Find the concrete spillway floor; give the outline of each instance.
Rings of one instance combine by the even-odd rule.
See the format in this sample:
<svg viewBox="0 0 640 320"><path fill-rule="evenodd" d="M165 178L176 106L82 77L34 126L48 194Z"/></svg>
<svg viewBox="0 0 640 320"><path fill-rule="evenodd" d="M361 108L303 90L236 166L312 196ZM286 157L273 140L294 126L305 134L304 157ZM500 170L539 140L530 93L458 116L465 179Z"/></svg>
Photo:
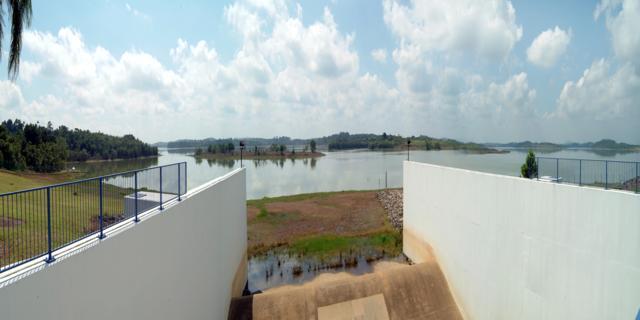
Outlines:
<svg viewBox="0 0 640 320"><path fill-rule="evenodd" d="M448 287L446 280L436 261L411 265L395 265L373 273L359 276L345 274L321 276L312 282L299 286L288 286L272 289L260 294L232 299L228 319L405 319L463 319Z"/></svg>

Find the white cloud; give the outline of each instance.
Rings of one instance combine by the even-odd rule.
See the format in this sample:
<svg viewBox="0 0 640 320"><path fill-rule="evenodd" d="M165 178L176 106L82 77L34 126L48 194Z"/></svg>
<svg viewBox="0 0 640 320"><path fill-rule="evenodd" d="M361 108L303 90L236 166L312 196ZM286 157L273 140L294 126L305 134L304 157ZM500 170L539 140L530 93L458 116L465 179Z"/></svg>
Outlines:
<svg viewBox="0 0 640 320"><path fill-rule="evenodd" d="M632 62L636 67L640 66L640 31L640 2L636 0L603 0L598 5L593 15L597 19L603 14L606 18L606 25L611 34L614 51L621 60Z"/></svg>
<svg viewBox="0 0 640 320"><path fill-rule="evenodd" d="M228 6L225 15L231 25L243 35L243 44L230 61L221 63L216 50L203 41L192 44L180 39L170 53L173 65L165 65L148 53L130 49L117 57L103 47L87 47L79 31L64 27L56 34L27 30L24 39L24 49L32 59L23 61L24 65L34 66L24 78L42 77L53 89L52 93L17 103L10 103L26 118L122 134L130 132L150 140L173 139L179 137L270 135L296 134L309 136L327 133L329 123L336 130L362 122L355 130L369 131L371 122L395 104L390 101L397 98L397 92L389 88L377 76L369 74L360 75L358 55L353 47L354 35L341 33L330 11L325 9L321 20L306 25L302 22L300 7L295 17L271 8L270 4L257 1L245 1ZM8 101L21 101L13 95Z"/></svg>
<svg viewBox="0 0 640 320"><path fill-rule="evenodd" d="M428 99L443 99L436 108L440 110L449 109L450 114L443 113L443 117L454 117L457 108L448 101L457 101L458 97L450 95L468 90L470 85L478 82L479 77L470 72L457 69L457 65L469 65L469 61L493 62L502 63L507 59L515 44L522 37L522 27L517 24L515 10L509 0L485 1L459 0L447 1L428 0L424 1L411 1L407 6L394 0L385 0L383 4L385 23L397 38L399 45L392 53L393 60L398 66L395 73L398 89L411 100L419 103ZM448 68L444 68L434 61L447 61Z"/></svg>
<svg viewBox="0 0 640 320"><path fill-rule="evenodd" d="M637 122L640 117L633 117L632 115L640 115L640 108L637 103L640 99L640 77L634 71L632 66L628 64L621 67L612 73L609 61L602 59L593 63L590 68L585 70L582 77L575 82L570 81L565 84L558 99L558 108L555 115L562 117L585 117L597 120L614 118L619 119L621 124L628 120L637 129Z"/></svg>
<svg viewBox="0 0 640 320"><path fill-rule="evenodd" d="M138 17L146 21L151 21L151 17L149 15L142 12L133 7L128 3L125 4L125 9L136 17Z"/></svg>
<svg viewBox="0 0 640 320"><path fill-rule="evenodd" d="M557 26L553 29L549 29L543 32L535 38L530 46L527 50L527 59L534 64L545 68L549 68L555 65L559 58L565 53L570 42L572 35L570 30L568 31L562 30Z"/></svg>
<svg viewBox="0 0 640 320"><path fill-rule="evenodd" d="M631 118L638 112L631 101L638 101L638 80L629 62L617 71L611 71L608 63L593 65L581 80L567 83L558 102L558 111L546 115L547 124L535 107L537 94L525 73L502 71L495 74L479 74L473 63L475 58L485 63L504 65L522 32L515 20L515 12L509 1L481 2L416 2L405 6L390 0L385 1L385 21L398 40L398 48L388 51L382 49L367 53L384 62L389 57L397 66L394 84L387 84L379 76L361 71L354 33L341 31L330 10L326 8L317 20L305 23L300 5L290 9L282 1L242 0L226 6L224 18L240 37L241 44L229 59L221 59L217 50L205 41L189 43L181 38L169 52L169 63L146 52L132 49L116 54L101 46L88 46L79 30L63 27L56 33L26 31L23 40L25 57L19 83L0 82L0 111L13 117L121 134L132 133L149 141L208 136L258 136L291 135L305 137L323 135L342 130L357 132L394 132L404 134L426 134L476 141L529 139L532 132L544 132L583 113L584 123L600 124L624 117ZM32 80L36 84L47 83L43 94L28 85ZM616 137L629 136L626 130ZM393 121L380 121L392 115ZM431 6L436 18L429 16ZM551 140L566 136L560 133Z"/></svg>
<svg viewBox="0 0 640 320"><path fill-rule="evenodd" d="M4 113L9 111L21 107L25 103L24 100L21 89L13 81L4 80L0 82L0 110Z"/></svg>
<svg viewBox="0 0 640 320"><path fill-rule="evenodd" d="M522 27L516 24L515 10L509 0L484 1L462 0L438 1L440 0L410 1L410 5L406 6L394 0L385 0L383 4L384 8L384 20L394 34L400 38L402 43L408 43L412 45L419 46L421 50L459 54L470 53L483 58L500 60L505 58L511 51L515 44L522 37Z"/></svg>
<svg viewBox="0 0 640 320"><path fill-rule="evenodd" d="M380 48L379 49L375 49L371 51L371 55L373 59L381 63L386 63L387 59L387 53L386 49Z"/></svg>
<svg viewBox="0 0 640 320"><path fill-rule="evenodd" d="M603 0L597 6L594 12L594 18L598 19L603 14L606 18L606 25L611 35L613 48L618 61L614 63L608 59L600 59L593 62L577 81L566 81L556 103L556 109L545 116L546 120L558 124L563 130L557 133L575 140L596 139L608 137L639 144L637 127L640 116L640 107L636 101L640 101L640 76L637 69L640 63L640 3L634 0Z"/></svg>

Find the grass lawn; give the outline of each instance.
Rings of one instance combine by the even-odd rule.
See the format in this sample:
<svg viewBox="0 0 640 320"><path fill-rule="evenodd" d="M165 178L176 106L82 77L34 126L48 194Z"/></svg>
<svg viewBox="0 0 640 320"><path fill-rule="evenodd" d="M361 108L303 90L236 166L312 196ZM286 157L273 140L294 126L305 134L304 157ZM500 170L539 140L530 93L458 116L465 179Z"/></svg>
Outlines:
<svg viewBox="0 0 640 320"><path fill-rule="evenodd" d="M76 179L81 179L81 173L75 173L65 172L59 173L50 173L46 174L42 173L36 173L22 172L18 173L2 169L0 169L0 194L48 185L59 183Z"/></svg>
<svg viewBox="0 0 640 320"><path fill-rule="evenodd" d="M47 193L45 189L31 192L0 196L0 268L18 261L42 254L47 251ZM54 248L58 248L83 236L99 230L99 181L89 181L84 183L52 188L50 192L52 231L52 243ZM5 192L36 187L61 182L56 180L67 180L68 176L62 174L37 177L0 171L0 192ZM119 187L106 183L103 186L103 214L105 218L105 227L124 218L124 196L133 193L132 189Z"/></svg>

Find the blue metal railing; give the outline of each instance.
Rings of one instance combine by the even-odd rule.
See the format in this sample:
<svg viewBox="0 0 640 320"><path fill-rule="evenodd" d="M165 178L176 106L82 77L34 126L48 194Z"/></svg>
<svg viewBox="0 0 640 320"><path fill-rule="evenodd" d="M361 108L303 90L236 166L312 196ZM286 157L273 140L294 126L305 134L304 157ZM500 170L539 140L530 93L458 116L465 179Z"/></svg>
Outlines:
<svg viewBox="0 0 640 320"><path fill-rule="evenodd" d="M638 193L640 190L640 162L627 161L560 158L536 157L538 168L537 179L546 179L557 182L565 182L580 185L595 186L607 189L613 189L624 190Z"/></svg>
<svg viewBox="0 0 640 320"><path fill-rule="evenodd" d="M0 273L31 261L43 258L47 262L55 261L53 252L62 247L91 236L96 236L102 240L105 236L105 229L117 223L132 218L134 222L139 222L138 214L154 208L163 209L163 204L174 199L181 200L187 189L187 162L181 162L80 180L0 194Z"/></svg>

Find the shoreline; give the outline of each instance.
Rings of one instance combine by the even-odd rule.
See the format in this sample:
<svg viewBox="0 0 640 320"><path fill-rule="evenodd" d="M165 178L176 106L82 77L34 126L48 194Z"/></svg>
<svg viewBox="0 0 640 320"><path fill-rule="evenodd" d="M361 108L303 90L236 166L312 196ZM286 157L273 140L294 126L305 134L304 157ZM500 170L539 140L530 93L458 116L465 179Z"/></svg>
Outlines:
<svg viewBox="0 0 640 320"><path fill-rule="evenodd" d="M126 158L104 159L91 159L84 161L65 161L65 164L74 164L91 163L110 162L114 162L132 160L149 159L153 158L157 158L161 156L159 153L158 155L146 156L142 157Z"/></svg>
<svg viewBox="0 0 640 320"><path fill-rule="evenodd" d="M288 152L283 154L277 153L260 154L256 155L250 151L246 153L243 152L242 157L243 160L262 160L295 159L302 159L319 158L325 156L325 154L321 152L300 152L292 153ZM204 153L199 155L194 154L192 155L195 159L214 160L240 160L240 153L228 154L220 154Z"/></svg>

